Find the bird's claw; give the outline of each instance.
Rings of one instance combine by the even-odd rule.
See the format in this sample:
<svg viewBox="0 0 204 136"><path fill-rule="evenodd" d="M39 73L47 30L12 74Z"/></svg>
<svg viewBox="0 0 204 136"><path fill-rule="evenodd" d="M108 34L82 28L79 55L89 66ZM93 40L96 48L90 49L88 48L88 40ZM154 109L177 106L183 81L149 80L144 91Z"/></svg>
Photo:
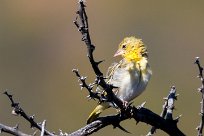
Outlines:
<svg viewBox="0 0 204 136"><path fill-rule="evenodd" d="M123 106L126 110L129 105L129 103L127 101L123 101Z"/></svg>

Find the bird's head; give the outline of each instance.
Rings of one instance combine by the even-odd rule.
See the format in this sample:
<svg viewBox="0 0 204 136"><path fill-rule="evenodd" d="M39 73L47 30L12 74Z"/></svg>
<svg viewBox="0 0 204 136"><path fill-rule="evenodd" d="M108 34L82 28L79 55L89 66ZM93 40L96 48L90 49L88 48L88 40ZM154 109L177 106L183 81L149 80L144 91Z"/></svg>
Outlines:
<svg viewBox="0 0 204 136"><path fill-rule="evenodd" d="M119 45L119 47L117 51L114 56L114 57L117 56L121 55L124 58L128 61L136 61L136 62L141 60L143 57L147 57L147 50L144 44L141 39L138 39L134 37L126 37Z"/></svg>

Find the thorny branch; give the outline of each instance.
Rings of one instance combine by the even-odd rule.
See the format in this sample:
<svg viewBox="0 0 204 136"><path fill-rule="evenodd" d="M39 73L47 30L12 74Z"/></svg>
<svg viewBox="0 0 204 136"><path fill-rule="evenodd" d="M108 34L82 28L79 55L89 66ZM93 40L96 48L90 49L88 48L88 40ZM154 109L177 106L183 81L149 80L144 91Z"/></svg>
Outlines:
<svg viewBox="0 0 204 136"><path fill-rule="evenodd" d="M82 36L82 41L84 41L87 47L88 57L93 69L95 73L97 78L98 84L99 85L106 91L108 98L109 99L110 99L121 109L125 108L124 107L123 103L120 99L116 97L112 90L114 87L111 85L106 83L104 79L105 79L102 72L100 70L98 66L102 61L96 62L98 61L95 61L93 56L93 52L95 48L96 47L92 44L89 32L88 22L88 18L85 11L85 6L83 2L83 0L80 0L79 3L79 8L77 12L78 15L80 20L76 20L78 19L77 17L74 23L80 32L81 32Z"/></svg>
<svg viewBox="0 0 204 136"><path fill-rule="evenodd" d="M141 121L149 124L156 127L157 128L161 129L170 135L175 136L184 136L184 134L177 128L177 124L173 119L171 120L167 120L162 118L149 110L142 107L138 108L138 109L133 106L129 105L126 107L124 107L123 103L120 99L116 97L112 90L114 87L111 85L106 83L104 79L105 79L102 72L100 70L98 66L102 61L97 62L94 60L93 53L95 46L92 44L89 32L88 22L88 18L85 10L85 6L83 0L79 0L79 8L77 12L76 12L78 15L74 23L82 35L82 41L84 41L87 47L88 57L94 71L96 75L98 83L97 84L101 86L105 91L106 92L108 97L108 101L111 101L121 109L121 111L120 115L117 115L113 117L116 118L117 122L118 123L114 124L114 120L110 120L113 118L105 117L103 119L109 118L108 123L109 124L106 123L102 125L95 125L99 127L95 128L91 128L91 133L95 132L104 127L111 124L115 127L118 127L124 130L119 124L122 120L129 118L134 118L137 122ZM86 86L84 78L81 78L79 74L74 70L75 73L79 79L83 83L79 86L86 88L89 92L91 97L92 92L88 85ZM92 125L101 119L100 117L99 119L90 124L86 125L88 126ZM144 110L145 111L149 111L149 112L141 114L139 114L139 112ZM170 108L168 112L171 112ZM121 120L121 117L125 117L123 118ZM167 115L170 116L170 114ZM163 124L162 126L160 125Z"/></svg>
<svg viewBox="0 0 204 136"><path fill-rule="evenodd" d="M13 109L12 114L16 115L20 115L21 116L29 122L30 122L31 126L31 128L35 127L36 128L41 131L42 131L42 127L41 123L38 123L34 121L34 115L32 116L27 115L24 111L20 106L19 103L18 103L13 100L13 96L7 93L9 92L5 91L4 94L8 97L11 102L11 107L13 107ZM47 135L54 136L54 134L45 129L44 130L44 134Z"/></svg>
<svg viewBox="0 0 204 136"><path fill-rule="evenodd" d="M197 128L198 132L198 136L203 136L202 132L203 134L204 119L204 81L203 72L203 68L200 64L199 57L196 57L195 64L197 64L199 72L198 77L200 78L201 82L201 86L202 87L198 88L199 93L200 91L202 95L201 106L201 112L200 110L201 120L199 126Z"/></svg>
<svg viewBox="0 0 204 136"><path fill-rule="evenodd" d="M176 90L175 86L172 86L170 91L167 97L164 98L165 102L163 106L163 109L160 115L162 118L173 120L172 115L174 107L174 101L177 100L177 96L179 95L176 95ZM150 131L147 135L148 136L149 136L153 135L156 131L157 128L154 126L153 126ZM180 116L176 119L177 122Z"/></svg>
<svg viewBox="0 0 204 136"><path fill-rule="evenodd" d="M81 81L80 85L81 87L81 91L84 87L85 88L88 90L89 94L89 96L86 96L90 99L99 99L97 100L102 101L100 95L99 97L99 92L94 92L93 89L94 85L97 84L97 80L93 83L88 85L86 82L86 77L81 76L78 71L77 69L76 69L71 70L75 73L79 80L80 81Z"/></svg>
<svg viewBox="0 0 204 136"><path fill-rule="evenodd" d="M133 107L131 110L132 110L132 115L130 116L136 120L136 122L142 121L141 122L149 123L148 124L156 126L156 128L160 128L161 129L167 133L172 136L184 136L184 134L176 127L175 122L174 120L167 120L163 118L162 118L158 115L147 109L142 107L138 108ZM78 130L71 134L69 135L72 136L80 134L78 135L89 135L109 125L112 125L117 128L121 121L123 121L130 118L127 116L123 114L118 114L116 115L115 115L103 117L98 118L97 120Z"/></svg>
<svg viewBox="0 0 204 136"><path fill-rule="evenodd" d="M0 125L0 133L4 132L7 133L17 136L32 136L27 134L26 134L18 130L18 127L12 127L1 124Z"/></svg>

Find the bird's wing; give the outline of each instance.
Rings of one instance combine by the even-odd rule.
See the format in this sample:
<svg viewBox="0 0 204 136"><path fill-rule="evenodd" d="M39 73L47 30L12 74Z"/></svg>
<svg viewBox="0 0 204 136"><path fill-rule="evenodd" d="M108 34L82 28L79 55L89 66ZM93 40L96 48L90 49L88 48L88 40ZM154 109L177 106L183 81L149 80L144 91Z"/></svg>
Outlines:
<svg viewBox="0 0 204 136"><path fill-rule="evenodd" d="M117 95L118 92L121 85L122 81L124 77L124 74L127 73L127 69L126 71L125 68L127 65L126 61L124 60L122 60L118 63L114 62L108 69L106 75L106 82L109 84L114 85L112 86L117 87L113 89L113 92ZM97 91L101 91L103 90L99 85L96 90Z"/></svg>
<svg viewBox="0 0 204 136"><path fill-rule="evenodd" d="M127 74L128 74L126 69L125 68L127 65L125 60L122 60L118 63L114 63L109 67L106 75L107 77L107 83L111 84L115 87L119 87L114 89L113 90L113 91L116 95L117 93L118 92L120 87L121 87L122 80L124 79L124 75Z"/></svg>
<svg viewBox="0 0 204 136"><path fill-rule="evenodd" d="M119 67L119 63L113 62L115 63L110 64L112 65L108 68L106 75L106 80L105 81L109 84L111 84L111 81L113 77L114 72L117 67ZM96 89L96 91L100 91L99 92L103 91L103 90L99 85ZM116 90L118 89L114 89L112 90Z"/></svg>

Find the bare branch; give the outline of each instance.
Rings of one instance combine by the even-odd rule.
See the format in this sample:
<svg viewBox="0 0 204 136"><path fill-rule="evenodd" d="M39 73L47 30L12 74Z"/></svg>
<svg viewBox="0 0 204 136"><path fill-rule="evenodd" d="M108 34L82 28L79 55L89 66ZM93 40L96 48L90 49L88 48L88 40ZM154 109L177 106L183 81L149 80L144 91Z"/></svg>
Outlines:
<svg viewBox="0 0 204 136"><path fill-rule="evenodd" d="M171 136L184 136L184 135L177 127L175 121L171 120L167 120L163 118L162 118L158 115L147 109L142 107L140 108L135 108L135 106L132 110L132 118L133 118L137 121L141 121L156 127L164 131ZM79 135L82 136L89 135L109 125L112 125L117 128L121 121L128 119L129 119L129 117L125 115L121 114L116 114L118 115L115 115L103 117L98 118L97 120L74 132L68 135L71 136Z"/></svg>
<svg viewBox="0 0 204 136"><path fill-rule="evenodd" d="M20 107L19 103L15 102L13 99L12 95L8 94L8 92L6 91L3 93L8 97L11 102L11 107L12 107L14 108L12 112L12 114L19 115L21 116L29 122L30 122L32 128L33 127L34 127L40 130L41 132L42 130L42 125L41 125L38 123L34 121L34 116L30 116L26 114L22 108ZM47 130L44 130L46 135L54 136L55 135Z"/></svg>
<svg viewBox="0 0 204 136"><path fill-rule="evenodd" d="M32 136L27 134L26 134L20 131L15 127L11 127L1 124L0 125L0 133L4 133L3 132L11 134L17 136Z"/></svg>
<svg viewBox="0 0 204 136"><path fill-rule="evenodd" d="M177 98L176 94L176 90L174 89L177 89L173 86L172 86L170 91L167 97L164 98L165 102L163 106L163 109L160 115L162 118L168 117L165 119L171 118L172 120L172 115L174 107L174 100L178 99ZM147 135L148 136L149 136L153 135L156 131L157 128L154 126L153 126L150 131Z"/></svg>
<svg viewBox="0 0 204 136"><path fill-rule="evenodd" d="M75 73L79 80L80 81L81 81L80 85L81 87L81 91L84 87L85 88L88 90L89 94L89 96L86 96L90 99L99 99L97 100L101 101L101 97L99 96L99 92L95 92L94 93L93 88L96 83L93 83L88 85L86 82L86 77L81 76L78 71L77 69L75 69L71 70ZM97 82L96 80L95 82Z"/></svg>
<svg viewBox="0 0 204 136"><path fill-rule="evenodd" d="M167 109L165 119L169 120L173 120L173 115L174 105L174 101L177 100L176 94L176 90L175 86L172 86L168 97L167 100Z"/></svg>
<svg viewBox="0 0 204 136"><path fill-rule="evenodd" d="M201 98L202 99L201 102L201 112L200 110L201 120L199 126L197 128L198 132L198 136L203 136L202 131L203 131L204 121L204 81L203 72L203 68L200 64L199 57L196 57L195 64L197 64L199 72L198 77L200 78L201 82L201 86L202 87L198 88L198 91L200 91L202 95Z"/></svg>
<svg viewBox="0 0 204 136"><path fill-rule="evenodd" d="M97 62L95 61L93 56L93 52L95 48L96 47L92 44L89 32L88 22L88 18L86 14L85 7L83 1L79 1L79 8L77 12L78 16L79 16L79 20L75 20L74 22L79 31L81 32L82 36L82 41L84 41L87 47L88 57L94 71L98 80L98 84L105 90L109 99L114 103L121 109L125 108L124 107L123 102L117 97L115 95L112 90L114 88L113 86L106 83L104 79L103 73L100 70L98 66L99 62L101 63L101 61ZM76 19L78 19L77 17Z"/></svg>

